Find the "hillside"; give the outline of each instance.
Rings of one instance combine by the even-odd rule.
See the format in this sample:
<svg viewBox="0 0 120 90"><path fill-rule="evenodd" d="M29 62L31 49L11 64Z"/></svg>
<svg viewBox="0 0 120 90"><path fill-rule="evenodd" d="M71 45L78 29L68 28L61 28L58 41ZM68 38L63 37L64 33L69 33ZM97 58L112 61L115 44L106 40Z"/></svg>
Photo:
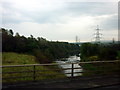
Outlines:
<svg viewBox="0 0 120 90"><path fill-rule="evenodd" d="M37 62L35 57L31 55L24 54L20 54L12 52L3 52L2 55L2 64L5 65L16 65L20 64L18 65L25 64L36 64L39 62Z"/></svg>
<svg viewBox="0 0 120 90"><path fill-rule="evenodd" d="M32 66L30 67L15 67L9 68L11 67L2 68L2 74L3 78L10 78L6 80L7 79L3 79L3 82L8 82L6 83L12 82L27 81L32 81L33 79L33 73L35 72L31 72L32 69L33 71L33 67ZM3 65L16 65L31 64L39 64L36 62L36 58L34 56L25 54L22 54L10 52L4 52L2 55L2 59L3 59L2 61ZM42 71L40 72L36 72L36 80L42 80L49 79L60 78L64 78L65 76L60 70L58 71L52 70L55 69L59 69L58 66L37 66L35 67L36 71ZM7 72L17 72L15 73L5 73ZM15 77L25 77L23 78L13 78ZM20 72L24 72L25 73L18 73ZM26 70L27 72L25 72ZM30 72L28 72L29 70Z"/></svg>

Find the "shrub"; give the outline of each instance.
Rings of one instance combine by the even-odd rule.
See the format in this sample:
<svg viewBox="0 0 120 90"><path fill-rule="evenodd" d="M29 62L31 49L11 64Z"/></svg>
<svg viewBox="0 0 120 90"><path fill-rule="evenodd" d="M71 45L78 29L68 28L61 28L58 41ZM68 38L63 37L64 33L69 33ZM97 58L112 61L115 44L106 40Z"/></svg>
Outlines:
<svg viewBox="0 0 120 90"><path fill-rule="evenodd" d="M88 61L98 61L99 60L98 56L90 56L88 59Z"/></svg>
<svg viewBox="0 0 120 90"><path fill-rule="evenodd" d="M120 60L120 50L119 52L118 50L116 59Z"/></svg>

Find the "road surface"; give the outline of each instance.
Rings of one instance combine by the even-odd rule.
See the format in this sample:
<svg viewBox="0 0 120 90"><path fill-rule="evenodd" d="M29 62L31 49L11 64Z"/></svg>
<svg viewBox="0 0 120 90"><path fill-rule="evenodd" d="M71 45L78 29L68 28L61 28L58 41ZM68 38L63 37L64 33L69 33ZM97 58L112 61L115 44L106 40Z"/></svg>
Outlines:
<svg viewBox="0 0 120 90"><path fill-rule="evenodd" d="M70 78L62 79L42 81L30 82L19 83L9 84L3 84L3 90L6 89L17 88L15 89L20 88L25 88L29 89L27 88L40 89L53 89L57 90L59 88L64 89L64 88L69 90L73 90L86 89L99 90L103 89L103 90L107 88L110 88L114 90L120 90L119 88L120 86L120 82L119 77L120 79L119 75L115 75L113 76L99 76L83 77L78 77Z"/></svg>

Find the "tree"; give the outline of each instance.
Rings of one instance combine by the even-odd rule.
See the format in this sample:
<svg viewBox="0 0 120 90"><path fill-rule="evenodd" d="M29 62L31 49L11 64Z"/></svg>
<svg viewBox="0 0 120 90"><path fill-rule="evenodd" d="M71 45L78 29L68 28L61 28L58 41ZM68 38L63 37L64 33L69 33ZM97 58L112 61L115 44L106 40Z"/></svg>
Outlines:
<svg viewBox="0 0 120 90"><path fill-rule="evenodd" d="M12 36L13 36L14 33L13 32L11 28L9 31Z"/></svg>
<svg viewBox="0 0 120 90"><path fill-rule="evenodd" d="M15 35L15 37L20 37L19 33L17 32Z"/></svg>
<svg viewBox="0 0 120 90"><path fill-rule="evenodd" d="M0 30L4 31L2 33L3 40L2 41L3 47L3 51L6 52L10 52L25 53L31 54L36 56L38 60L42 63L49 63L58 58L68 57L70 55L74 55L79 53L79 46L75 44L71 44L67 42L58 42L60 41L55 42L49 41L44 38L40 37L37 38L37 39L32 36L34 35L29 35L31 36L27 38L23 36L20 36L18 32L13 37L13 32L10 28L9 33L10 33L12 34L8 34L8 30L7 30L3 28Z"/></svg>

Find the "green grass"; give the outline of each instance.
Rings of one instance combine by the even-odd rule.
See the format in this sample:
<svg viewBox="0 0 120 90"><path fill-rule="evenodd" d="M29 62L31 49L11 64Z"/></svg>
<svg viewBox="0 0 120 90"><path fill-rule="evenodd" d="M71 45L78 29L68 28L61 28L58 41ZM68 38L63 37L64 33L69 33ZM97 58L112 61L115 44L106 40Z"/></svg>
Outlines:
<svg viewBox="0 0 120 90"><path fill-rule="evenodd" d="M86 64L79 64L82 66L84 73L83 71L83 76L97 75L110 75L114 74L119 75L120 73L120 61L116 61L118 62L110 63L105 62L107 63L100 63Z"/></svg>
<svg viewBox="0 0 120 90"><path fill-rule="evenodd" d="M33 76L34 78L34 72L26 72L29 71L33 71L34 69L34 67L32 66L28 66L30 67L10 67L2 68L2 71L3 75L2 73L3 82L7 82L8 83L13 82L28 81L32 81L34 80ZM6 52L2 53L2 64L5 65L18 65L33 64L38 64L40 63L36 62L36 58L34 56L30 55L21 54L10 52ZM35 67L36 73L35 71L36 80L54 79L59 78L65 78L65 75L63 73L62 74L60 70L58 71L52 70L55 69L59 69L57 65L55 66L37 66ZM6 73L8 72L18 72L16 73ZM18 73L23 71L27 71L23 73ZM15 78L15 77L19 77L20 78ZM10 79L5 79L5 78L9 78ZM37 72L38 71L40 72Z"/></svg>
<svg viewBox="0 0 120 90"><path fill-rule="evenodd" d="M7 53L9 52L3 52L2 55L2 64L5 65L16 65L20 64L18 65L25 64L36 64L39 62L37 62L35 57L31 55L24 54L20 54L12 52Z"/></svg>

